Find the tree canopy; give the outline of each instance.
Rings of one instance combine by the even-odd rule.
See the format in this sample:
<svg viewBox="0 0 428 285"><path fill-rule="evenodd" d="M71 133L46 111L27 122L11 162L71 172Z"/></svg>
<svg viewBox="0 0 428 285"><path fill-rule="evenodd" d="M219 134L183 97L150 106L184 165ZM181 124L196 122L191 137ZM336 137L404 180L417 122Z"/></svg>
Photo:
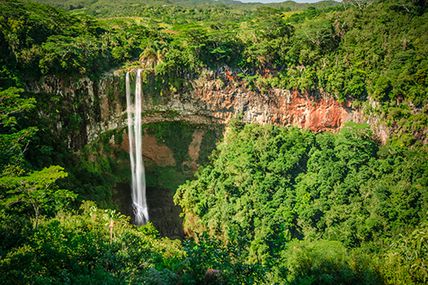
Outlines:
<svg viewBox="0 0 428 285"><path fill-rule="evenodd" d="M428 162L426 139L428 116L428 23L425 0L325 1L314 4L299 4L289 1L271 5L245 4L235 1L182 0L178 1L96 0L0 0L0 284L371 284L426 284L428 280L427 266ZM201 167L194 178L179 186L173 200L182 207L186 240L162 238L152 224L141 227L132 226L129 218L117 212L113 204L111 186L125 181L127 168L119 168L117 161L125 162L124 153L113 149L110 142L124 139L119 129L99 135L100 146L73 139L86 132L85 117L80 115L89 99L80 94L68 99L60 92L32 94L30 86L47 78L74 81L85 78L94 82L113 69L127 70L144 67L144 92L157 96L172 96L193 90L195 81L211 71L222 84L235 84L268 97L272 88L288 89L314 98L330 97L375 118L392 131L388 142L382 145L374 139L369 126L350 123L337 133L312 133L306 130L247 124L234 120L206 164ZM192 142L192 133L186 123L174 122L169 129L163 124L144 126L174 151L175 159L184 160L188 154L177 145L176 140ZM185 176L166 179L162 185L179 184ZM148 181L163 180L174 171L165 171L158 177L151 177ZM203 144L215 144L215 134L204 139Z"/></svg>

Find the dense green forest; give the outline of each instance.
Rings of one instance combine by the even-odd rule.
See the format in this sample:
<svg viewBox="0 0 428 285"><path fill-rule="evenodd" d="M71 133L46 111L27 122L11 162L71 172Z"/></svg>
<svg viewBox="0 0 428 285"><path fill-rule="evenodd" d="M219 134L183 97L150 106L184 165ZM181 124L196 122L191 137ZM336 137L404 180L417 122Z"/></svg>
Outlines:
<svg viewBox="0 0 428 285"><path fill-rule="evenodd" d="M334 5L330 2L322 2L314 6L303 6L288 4L270 6L224 5L202 4L198 9L191 5L157 5L143 4L135 6L128 1L108 4L97 1L80 1L84 7L70 13L29 2L2 1L3 5L1 27L1 62L0 83L4 86L23 86L25 79L48 74L86 75L94 77L115 66L139 64L135 60L143 60L147 73L157 74L152 87L161 94L191 88L188 79L197 77L204 68L216 69L228 67L248 88L262 92L273 86L310 92L316 96L327 93L341 101L351 100L355 106L363 105L367 112L377 114L401 137L402 143L411 144L423 137L423 130L427 123L426 112L427 101L426 90L428 64L427 37L428 24L424 1L379 1L365 5ZM93 18L87 15L97 11L96 7L104 7L108 11L100 14L105 18ZM117 10L110 5L118 5Z"/></svg>
<svg viewBox="0 0 428 285"><path fill-rule="evenodd" d="M0 284L395 284L426 284L428 280L428 157L427 153L428 103L428 15L425 1L407 0L348 1L299 4L290 1L268 5L206 0L154 1L51 0L29 1L0 0ZM80 132L85 121L63 104L62 94L34 94L28 86L47 76L73 82L85 76L95 81L111 70L126 71L143 67L145 91L155 96L171 96L176 93L193 91L191 82L210 70L227 84L223 75L226 70L240 86L262 95L272 88L294 90L313 98L332 97L375 118L390 130L388 141L382 146L368 125L349 123L337 133L312 133L302 129L243 124L239 116L226 127L224 138L193 178L178 187L173 200L182 208L186 238L178 241L162 237L151 223L138 228L112 204L109 187L120 180L114 176L111 160L121 155L103 158L92 145L65 143L67 134ZM162 132L162 125L146 127L172 138L175 134ZM54 130L58 119L66 123L58 134ZM89 161L90 154L99 156L95 163ZM85 107L75 102L77 110ZM188 132L184 124L179 127Z"/></svg>
<svg viewBox="0 0 428 285"><path fill-rule="evenodd" d="M270 126L242 125L235 122L228 131L224 140L218 147L210 164L198 172L196 180L190 181L180 187L174 199L182 206L186 218L185 226L197 232L208 232L230 246L239 249L240 257L247 262L261 264L268 268L269 283L282 283L286 280L294 284L379 284L384 277L384 282L399 283L425 282L427 277L425 263L427 248L423 244L427 237L427 175L428 168L426 152L416 149L409 149L391 145L379 146L370 137L368 126L349 124L337 134L314 134L296 129L283 129ZM402 258L402 252L407 252L406 258Z"/></svg>

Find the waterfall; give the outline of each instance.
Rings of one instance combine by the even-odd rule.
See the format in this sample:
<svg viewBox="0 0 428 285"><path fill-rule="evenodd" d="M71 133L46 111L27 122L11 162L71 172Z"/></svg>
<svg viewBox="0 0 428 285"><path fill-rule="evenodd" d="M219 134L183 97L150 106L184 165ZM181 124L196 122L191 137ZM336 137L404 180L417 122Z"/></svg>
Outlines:
<svg viewBox="0 0 428 285"><path fill-rule="evenodd" d="M149 219L146 197L145 170L142 155L142 127L141 125L142 121L141 112L142 108L141 89L141 70L137 69L137 74L135 92L135 102L134 106L132 105L129 72L126 73L126 95L128 127L129 150L132 178L132 196L133 208L135 219L135 224L140 225L145 224Z"/></svg>

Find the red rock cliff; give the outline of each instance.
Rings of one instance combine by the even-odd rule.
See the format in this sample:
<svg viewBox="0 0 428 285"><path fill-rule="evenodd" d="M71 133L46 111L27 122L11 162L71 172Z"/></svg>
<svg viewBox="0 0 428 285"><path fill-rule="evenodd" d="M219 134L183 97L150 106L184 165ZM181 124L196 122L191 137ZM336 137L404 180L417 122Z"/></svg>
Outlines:
<svg viewBox="0 0 428 285"><path fill-rule="evenodd" d="M235 85L231 85L224 88L217 88L208 82L195 86L194 98L202 102L206 109L210 111L212 117L222 122L228 122L235 114L241 114L245 122L262 123L267 123L284 126L290 125L308 129L316 132L338 130L346 121L355 120L360 121L360 113L354 111L347 105L341 104L330 97L324 96L317 98L308 94L301 94L295 91L276 89L271 90L264 94L257 93L249 91Z"/></svg>
<svg viewBox="0 0 428 285"><path fill-rule="evenodd" d="M207 74L192 82L193 90L183 93L175 93L162 96L156 95L144 94L143 105L143 122L149 122L179 120L203 124L226 123L232 118L239 114L245 122L258 123L266 123L284 126L297 126L317 132L324 131L334 131L340 128L347 120L362 122L362 114L346 105L338 103L327 94L318 94L314 96L307 93L303 94L294 91L279 89L272 89L262 93L250 91L239 81L230 76L226 77L214 76L212 72ZM126 126L125 90L123 90L124 73L118 72L114 74L107 74L98 82L91 82L88 78L67 82L53 78L46 78L29 86L30 91L61 94L65 102L72 99L84 107L80 113L85 123L83 130L86 137L83 141L88 142L96 138L98 134L107 130Z"/></svg>

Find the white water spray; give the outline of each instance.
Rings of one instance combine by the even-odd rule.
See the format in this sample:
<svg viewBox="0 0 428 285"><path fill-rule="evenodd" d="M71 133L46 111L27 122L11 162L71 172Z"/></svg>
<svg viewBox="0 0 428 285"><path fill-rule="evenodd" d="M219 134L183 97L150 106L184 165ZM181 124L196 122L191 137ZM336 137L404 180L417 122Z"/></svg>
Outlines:
<svg viewBox="0 0 428 285"><path fill-rule="evenodd" d="M142 121L141 114L142 105L141 94L141 70L138 68L137 73L135 93L135 105L132 106L130 81L128 71L126 74L126 95L127 109L128 127L129 149L132 178L132 195L133 207L135 218L135 224L140 225L145 224L149 219L146 197L145 173L142 155L142 129L141 125Z"/></svg>

